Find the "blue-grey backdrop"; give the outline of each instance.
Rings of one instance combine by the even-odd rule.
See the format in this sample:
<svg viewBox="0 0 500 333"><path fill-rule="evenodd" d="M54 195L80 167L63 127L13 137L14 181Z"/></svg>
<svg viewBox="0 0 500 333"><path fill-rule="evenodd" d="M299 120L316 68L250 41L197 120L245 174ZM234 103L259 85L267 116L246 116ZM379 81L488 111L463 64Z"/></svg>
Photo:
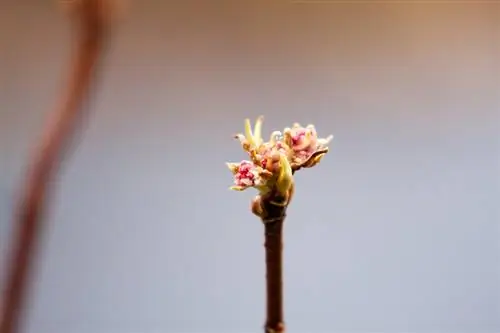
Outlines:
<svg viewBox="0 0 500 333"><path fill-rule="evenodd" d="M297 174L297 192L286 224L285 265L286 319L290 333L375 332L500 332L499 131L499 54L500 5L491 2L345 1L167 1L143 0L129 3L128 15L119 25L105 61L100 86L92 101L92 112L53 184L53 198L46 216L46 225L24 328L28 333L260 333L264 318L264 269L263 228L248 209L253 192L230 193L231 176L223 162L246 157L231 135L243 129L243 118L265 115L265 133L299 122L316 124L321 135L335 134L331 154L316 168ZM45 119L54 104L63 81L71 44L69 24L52 1L3 0L0 15L0 240L3 266L9 242L14 201Z"/></svg>

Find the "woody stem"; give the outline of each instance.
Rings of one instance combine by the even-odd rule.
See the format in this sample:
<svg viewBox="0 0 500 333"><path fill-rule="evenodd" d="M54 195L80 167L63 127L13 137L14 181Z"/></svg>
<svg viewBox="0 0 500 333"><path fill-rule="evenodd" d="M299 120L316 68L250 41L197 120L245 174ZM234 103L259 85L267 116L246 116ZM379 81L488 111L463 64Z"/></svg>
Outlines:
<svg viewBox="0 0 500 333"><path fill-rule="evenodd" d="M282 206L275 203L276 199L272 200L268 198L262 200L262 207L265 215L262 219L265 226L265 240L266 272L267 316L265 324L265 333L281 333L285 332L283 309L283 285L282 281L283 269L283 225L286 213L286 206Z"/></svg>

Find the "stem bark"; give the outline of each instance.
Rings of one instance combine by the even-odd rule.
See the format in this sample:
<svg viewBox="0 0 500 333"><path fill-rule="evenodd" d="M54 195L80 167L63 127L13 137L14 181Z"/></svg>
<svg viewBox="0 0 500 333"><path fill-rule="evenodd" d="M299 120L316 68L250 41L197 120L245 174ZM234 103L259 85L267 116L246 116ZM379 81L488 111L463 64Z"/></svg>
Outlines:
<svg viewBox="0 0 500 333"><path fill-rule="evenodd" d="M266 215L262 218L265 228L265 245L266 267L266 282L267 306L265 328L265 333L285 333L283 302L283 226L286 214L286 206L277 205L275 200L264 200L262 202L262 207Z"/></svg>

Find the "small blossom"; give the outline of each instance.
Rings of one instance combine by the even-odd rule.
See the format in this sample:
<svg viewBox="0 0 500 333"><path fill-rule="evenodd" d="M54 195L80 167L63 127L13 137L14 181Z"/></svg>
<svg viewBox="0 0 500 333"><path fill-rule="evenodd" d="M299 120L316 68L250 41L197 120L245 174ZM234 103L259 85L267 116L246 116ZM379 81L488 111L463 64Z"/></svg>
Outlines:
<svg viewBox="0 0 500 333"><path fill-rule="evenodd" d="M324 150L326 154L328 149L327 144L334 138L331 135L324 139L318 138L316 130L313 125L308 125L307 127L303 127L299 124L295 123L292 128L286 128L284 131L284 141L291 149L293 153L290 159L293 166L309 167L316 165L324 154L319 155L310 160L313 155L318 152Z"/></svg>
<svg viewBox="0 0 500 333"><path fill-rule="evenodd" d="M245 120L245 135L236 133L235 138L239 140L242 147L249 155L253 163L271 172L275 173L279 168L280 154L285 154L288 158L290 149L282 140L282 134L278 131L273 132L269 142L263 142L261 131L263 119L262 116L257 119L253 132L249 118Z"/></svg>
<svg viewBox="0 0 500 333"><path fill-rule="evenodd" d="M268 180L273 174L249 161L245 160L239 163L227 163L228 168L232 171L234 179L234 185L231 189L238 190L244 190L250 187L254 187L258 188L264 186Z"/></svg>
<svg viewBox="0 0 500 333"><path fill-rule="evenodd" d="M289 148L282 142L279 141L275 142L268 142L261 145L257 150L256 159L258 164L262 167L266 169L271 172L275 172L279 169L280 155L288 156L288 152Z"/></svg>
<svg viewBox="0 0 500 333"><path fill-rule="evenodd" d="M249 187L257 188L261 194L276 190L281 194L285 195L293 185L293 172L301 168L308 168L317 164L328 151L327 145L334 137L330 136L324 139L319 139L313 124L303 128L298 122L290 128L286 128L283 133L277 131L273 131L268 142L262 141L262 128L263 116L256 120L253 130L249 119L245 119L244 134L236 134L234 138L238 139L244 151L248 153L250 160L237 163L227 163L234 176L234 190L243 190Z"/></svg>

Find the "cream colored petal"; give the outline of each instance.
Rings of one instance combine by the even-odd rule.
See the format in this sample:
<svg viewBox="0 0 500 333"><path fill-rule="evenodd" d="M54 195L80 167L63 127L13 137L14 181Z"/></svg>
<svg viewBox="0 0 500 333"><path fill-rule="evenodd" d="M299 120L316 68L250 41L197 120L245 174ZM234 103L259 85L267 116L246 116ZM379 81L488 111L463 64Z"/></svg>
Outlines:
<svg viewBox="0 0 500 333"><path fill-rule="evenodd" d="M239 140L241 144L243 144L247 141L244 135L239 133L240 134L237 134L233 137Z"/></svg>
<svg viewBox="0 0 500 333"><path fill-rule="evenodd" d="M318 141L319 145L324 146L328 145L333 139L334 138L333 135L331 135L326 138L318 139Z"/></svg>
<svg viewBox="0 0 500 333"><path fill-rule="evenodd" d="M277 142L277 138L281 136L283 134L279 131L275 131L271 133L269 141L270 143L275 144Z"/></svg>

